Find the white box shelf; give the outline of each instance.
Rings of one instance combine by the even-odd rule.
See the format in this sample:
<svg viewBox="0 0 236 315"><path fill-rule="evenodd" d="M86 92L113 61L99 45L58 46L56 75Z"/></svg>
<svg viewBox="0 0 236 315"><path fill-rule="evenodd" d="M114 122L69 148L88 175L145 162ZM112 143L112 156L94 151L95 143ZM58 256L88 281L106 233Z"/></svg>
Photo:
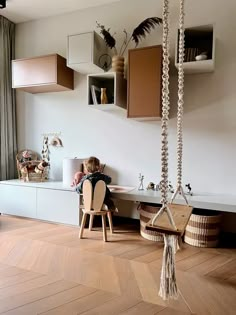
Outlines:
<svg viewBox="0 0 236 315"><path fill-rule="evenodd" d="M215 34L213 25L201 25L203 26L185 27L185 55L184 68L185 74L194 74L200 73L213 72L215 67ZM175 65L178 69L178 44L179 30L178 30L176 43L175 58ZM207 59L198 61L195 60L196 55L198 55L203 52L207 52Z"/></svg>
<svg viewBox="0 0 236 315"><path fill-rule="evenodd" d="M87 80L87 87L88 105L92 108L107 111L121 109L127 109L127 82L121 74L114 72L105 72L107 73L92 74L88 75ZM106 88L106 92L108 100L108 104L101 104L100 97L100 92L98 92L96 98L98 104L94 104L92 95L91 90L92 85L96 86L99 90L102 88Z"/></svg>
<svg viewBox="0 0 236 315"><path fill-rule="evenodd" d="M100 64L99 59L102 55L107 54L107 47L103 38L94 31L84 33L71 35L68 36L67 47L67 66L72 69L83 74L87 74L97 72L103 72L102 65Z"/></svg>

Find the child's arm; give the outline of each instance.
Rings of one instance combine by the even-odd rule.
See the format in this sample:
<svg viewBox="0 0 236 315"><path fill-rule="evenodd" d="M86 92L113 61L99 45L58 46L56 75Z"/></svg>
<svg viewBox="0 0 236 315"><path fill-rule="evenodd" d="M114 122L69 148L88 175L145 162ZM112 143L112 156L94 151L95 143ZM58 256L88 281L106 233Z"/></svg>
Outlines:
<svg viewBox="0 0 236 315"><path fill-rule="evenodd" d="M80 182L76 187L76 192L78 193L82 193L82 188L84 180L87 179L87 175L83 176L83 177L80 181Z"/></svg>
<svg viewBox="0 0 236 315"><path fill-rule="evenodd" d="M78 185L85 174L82 172L76 172L74 175L73 183L70 185L73 187Z"/></svg>

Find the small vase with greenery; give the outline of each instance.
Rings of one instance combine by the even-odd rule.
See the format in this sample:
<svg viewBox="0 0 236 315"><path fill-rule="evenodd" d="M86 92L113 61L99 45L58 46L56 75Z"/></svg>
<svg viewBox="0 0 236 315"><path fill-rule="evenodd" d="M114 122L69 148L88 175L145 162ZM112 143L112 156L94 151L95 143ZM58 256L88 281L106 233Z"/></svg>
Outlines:
<svg viewBox="0 0 236 315"><path fill-rule="evenodd" d="M114 51L114 53L112 67L116 72L120 72L123 73L124 71L124 57L123 57L126 50L131 41L135 41L135 47L137 47L142 39L146 37L146 35L150 33L152 29L156 29L154 28L159 25L162 24L162 19L158 17L150 17L141 22L133 31L131 35L129 37L127 32L124 28L124 39L119 51L119 53L116 47L116 39L112 36L110 32L110 28L107 28L96 21L97 25L97 28L99 28L104 40L107 46Z"/></svg>
<svg viewBox="0 0 236 315"><path fill-rule="evenodd" d="M107 28L96 21L97 25L97 28L99 28L104 40L106 44L109 48L114 50L114 54L117 55L123 56L131 40L135 42L135 47L137 47L142 39L146 37L146 35L150 33L152 29L161 24L162 24L162 19L158 17L150 17L152 18L148 18L143 21L133 30L132 34L131 34L128 39L128 34L126 30L124 28L124 39L122 44L118 53L116 46L116 41L114 37L115 36L112 36L110 32L110 28Z"/></svg>

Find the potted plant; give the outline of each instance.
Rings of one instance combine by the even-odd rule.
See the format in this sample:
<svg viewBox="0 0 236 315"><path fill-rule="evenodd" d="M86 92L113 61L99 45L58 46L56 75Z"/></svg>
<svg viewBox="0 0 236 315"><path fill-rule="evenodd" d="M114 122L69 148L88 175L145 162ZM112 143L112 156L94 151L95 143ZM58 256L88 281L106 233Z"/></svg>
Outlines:
<svg viewBox="0 0 236 315"><path fill-rule="evenodd" d="M124 28L124 39L119 51L120 52L117 51L116 44L116 39L112 36L110 32L110 28L107 28L96 21L97 25L97 28L99 28L104 40L107 46L114 51L114 54L112 58L112 69L116 72L124 73L124 54L130 42L133 41L135 42L135 47L137 47L142 39L146 37L146 35L150 33L152 29L161 24L162 24L162 19L158 17L150 17L141 22L133 31L131 35L128 38L128 34L126 30Z"/></svg>

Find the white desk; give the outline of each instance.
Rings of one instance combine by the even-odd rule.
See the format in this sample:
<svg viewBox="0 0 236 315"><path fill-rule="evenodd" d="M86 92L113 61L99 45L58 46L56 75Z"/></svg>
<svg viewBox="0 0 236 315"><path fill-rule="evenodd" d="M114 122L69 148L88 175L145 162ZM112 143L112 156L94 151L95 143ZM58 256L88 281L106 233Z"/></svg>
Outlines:
<svg viewBox="0 0 236 315"><path fill-rule="evenodd" d="M0 213L8 214L39 219L48 221L74 225L79 225L81 217L78 209L80 201L80 196L75 192L75 188L64 186L62 182L53 181L49 181L37 183L33 182L23 182L19 180L10 180L6 181L0 181ZM196 194L196 195L188 197L189 203L192 207L229 212L236 212L236 196L228 195ZM112 197L118 199L131 201L155 203L160 203L160 192L148 190L139 191L133 187L122 186L123 189L116 189L122 187L115 185L111 185ZM185 203L181 196L178 197L175 202L181 204Z"/></svg>
<svg viewBox="0 0 236 315"><path fill-rule="evenodd" d="M213 210L236 213L236 195L225 195L215 194L199 193L192 196L187 195L187 198L190 205L196 208L206 209ZM159 191L145 190L142 191L135 189L127 192L112 192L112 197L123 200L154 203L160 203L161 196ZM180 204L185 204L184 199L180 195L175 199L175 203ZM172 197L169 195L169 199Z"/></svg>

